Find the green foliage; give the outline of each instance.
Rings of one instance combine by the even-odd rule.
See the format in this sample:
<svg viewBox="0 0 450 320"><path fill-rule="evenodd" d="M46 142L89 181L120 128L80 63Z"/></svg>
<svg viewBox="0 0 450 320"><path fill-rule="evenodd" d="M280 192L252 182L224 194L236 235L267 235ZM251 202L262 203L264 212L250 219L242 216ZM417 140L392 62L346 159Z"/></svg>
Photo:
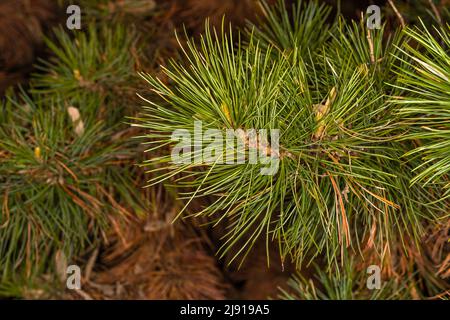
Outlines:
<svg viewBox="0 0 450 320"><path fill-rule="evenodd" d="M151 158L142 164L152 174L149 185L163 182L178 189L179 197L187 201L178 216L186 215L195 201L207 198L207 204L192 213L214 223L226 222L227 233L219 253L221 257L231 254L229 261L245 257L257 241L278 242L282 263L291 260L299 267L312 260L324 262L326 272L317 268L315 280L295 275L290 283L293 291L283 291L282 297L288 299L409 299L416 290L441 291L444 281L437 279L435 267L421 266L416 257L408 256L408 275L415 274L400 284L398 277L384 281L382 290L367 290L366 285L367 273L346 256L370 251L381 264L392 266L398 252L419 253L425 228L448 219L448 203L441 200L443 194L450 196L449 170L450 166L450 26L428 30L423 25L403 31L367 30L363 22L348 22L331 16L331 8L316 1L296 1L290 9L280 0L274 8L262 1L263 15L258 24L249 23L243 35L207 28L199 43L189 40L181 50L186 55L183 62L173 61L158 78L150 74L140 74L151 86L153 93L145 95L145 106L135 126L145 129L144 140ZM79 0L88 28L71 33L63 29L56 30L54 40L46 39L51 58L47 61L40 61L31 81L31 95L18 98L9 97L0 110L0 295L32 297L43 273L55 271L54 259L62 254L70 260L102 242L111 224L126 222L128 216L147 212L148 200L142 199L136 179L140 171L131 165L137 161L137 140L130 139L135 131L123 127L124 117L132 115L135 93L142 93L140 80L134 73L146 63L141 51L156 52L149 40L148 18L153 15L155 3L151 1ZM173 131L179 129L193 137L193 147L182 155L194 158L214 141L217 133L226 138L232 128L233 145L240 144L242 149L230 150L227 144L215 149L213 160L174 164L172 158L175 142ZM272 150L276 137L259 138L255 148L249 129L280 130L279 150ZM247 159L254 150L265 159L256 163L221 163L230 156L243 156ZM196 121L201 121L204 137L201 143L195 135ZM263 175L261 170L274 163L277 167L276 175Z"/></svg>
<svg viewBox="0 0 450 320"><path fill-rule="evenodd" d="M56 30L56 41L46 40L47 45L54 55L49 61L41 61L37 67L39 73L34 74L32 82L33 88L32 92L46 95L50 97L57 95L69 102L73 100L78 101L88 100L94 97L99 99L98 104L104 104L107 109L102 111L108 114L108 122L115 124L119 121L123 121L124 116L130 114L132 101L136 91L136 77L135 68L137 62L136 58L140 49L136 42L137 34L120 25L113 28L106 26L97 29L92 23L86 32L74 32L74 39L63 29Z"/></svg>
<svg viewBox="0 0 450 320"><path fill-rule="evenodd" d="M136 197L135 185L129 169L124 165L132 159L133 155L128 138L113 135L115 127L107 127L103 121L97 121L93 113L81 113L73 107L69 107L62 102L49 100L41 103L24 96L24 104L11 99L1 108L0 149L0 203L2 203L2 214L0 220L0 267L2 280L23 273L29 276L42 270L57 250L63 250L68 257L78 254L89 245L101 241L102 232L108 229L110 219L123 220L134 209L142 211L142 205ZM98 109L98 102L94 99L83 108ZM124 208L122 202L128 204Z"/></svg>
<svg viewBox="0 0 450 320"><path fill-rule="evenodd" d="M367 77L372 79L375 88L379 93L384 95L390 88L385 85L387 80L395 79L395 74L393 70L399 63L395 60L395 56L400 56L400 47L405 43L405 35L399 30L387 32L385 24L379 29L368 30L365 26L365 21L355 22L356 21L349 22L339 19L336 27L336 31L331 35L332 39L322 48L324 58L322 60L324 64L332 65L332 68L350 68L357 69Z"/></svg>
<svg viewBox="0 0 450 320"><path fill-rule="evenodd" d="M398 70L399 82L396 87L404 91L393 97L396 103L400 105L399 113L404 123L409 129L406 138L416 142L415 148L406 154L411 157L420 158L420 164L415 166L414 170L415 176L412 180L413 184L420 182L424 185L436 184L450 196L450 53L450 26L434 30L438 36L432 35L433 30L428 30L422 23L422 27L414 27L406 29L405 33L418 43L418 47L408 43L403 49L409 60Z"/></svg>
<svg viewBox="0 0 450 320"><path fill-rule="evenodd" d="M308 2L300 0L293 3L291 11L287 10L285 1L279 0L274 9L264 1L260 2L263 12L263 16L260 20L258 25L250 23L248 33L254 33L256 39L265 47L270 45L282 51L296 48L303 56L309 52L320 48L330 36L330 32L335 26L328 23L331 11L331 7L323 3L319 5L317 0Z"/></svg>
<svg viewBox="0 0 450 320"><path fill-rule="evenodd" d="M169 180L177 186L188 188L181 196L189 199L181 214L194 199L211 196L216 200L194 215L227 217L230 222L228 237L222 249L223 254L234 246L235 258L241 253L245 254L261 236L267 241L278 240L282 260L291 258L299 264L304 258L324 254L330 264L347 247L357 251L367 242L374 246L380 255L393 243L404 242L406 236L418 242L423 234L423 222L432 221L446 209L431 203L437 199L436 192L426 192L418 185L411 189L409 182L412 168L401 159L408 147L398 143L399 126L395 123L397 107L387 100L385 80L391 79L395 60L391 56L402 42L400 34L383 42L383 30L366 37L367 31L363 25L347 25L342 20L337 31L324 46L333 50L317 50L304 56L302 48L296 45L288 51L279 52L261 43L250 33L245 46L223 32L219 35L207 29L199 45L189 42L185 51L189 66L174 62L164 73L170 80L170 86L148 74L143 76L166 103L148 102L138 125L148 129L147 137L152 150L161 149L164 155L148 160L152 172L159 173L150 183ZM279 161L279 170L275 176L260 175L261 164L222 164L229 151L223 147L212 163L193 162L181 165L174 164L166 147L173 145L172 130L181 129L194 136L194 121L202 121L204 129L216 129L224 134L227 129L280 129L280 153L270 155ZM318 30L322 20L309 17L316 24L310 29ZM251 151L247 142L246 152Z"/></svg>
<svg viewBox="0 0 450 320"><path fill-rule="evenodd" d="M133 114L133 103L137 86L135 70L141 53L137 41L137 34L129 28L119 25L112 28L107 26L99 27L90 23L86 31L78 31L71 35L61 28L55 31L55 41L45 40L52 55L49 61L41 61L31 80L31 94L20 98L8 97L0 111L0 201L2 208L0 219L0 265L1 293L17 296L17 284L26 282L26 286L32 288L41 274L55 271L53 259L57 253L63 253L70 261L91 246L99 246L112 224L116 227L132 215L141 215L147 211L148 203L137 189L138 168L133 166L136 156L137 141L130 139L130 131L124 123L126 115Z"/></svg>
<svg viewBox="0 0 450 320"><path fill-rule="evenodd" d="M290 290L281 290L280 298L287 300L371 300L412 299L409 287L414 285L412 279L405 279L400 282L393 279L382 280L380 289L369 289L367 286L367 278L370 276L365 269L359 271L353 260L345 262L342 273L335 270L331 273L326 273L317 266L315 266L314 278L307 278L299 274L292 277L289 282Z"/></svg>

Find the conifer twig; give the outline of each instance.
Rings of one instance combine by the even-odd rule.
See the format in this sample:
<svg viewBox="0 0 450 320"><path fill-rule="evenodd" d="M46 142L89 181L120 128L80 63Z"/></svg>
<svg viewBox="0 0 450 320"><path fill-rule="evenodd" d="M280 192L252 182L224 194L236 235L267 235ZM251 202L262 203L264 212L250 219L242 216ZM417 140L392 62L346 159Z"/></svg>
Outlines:
<svg viewBox="0 0 450 320"><path fill-rule="evenodd" d="M370 30L369 28L367 31L367 37L369 45L370 55L371 63L373 64L375 63L375 59L374 48L373 42Z"/></svg>

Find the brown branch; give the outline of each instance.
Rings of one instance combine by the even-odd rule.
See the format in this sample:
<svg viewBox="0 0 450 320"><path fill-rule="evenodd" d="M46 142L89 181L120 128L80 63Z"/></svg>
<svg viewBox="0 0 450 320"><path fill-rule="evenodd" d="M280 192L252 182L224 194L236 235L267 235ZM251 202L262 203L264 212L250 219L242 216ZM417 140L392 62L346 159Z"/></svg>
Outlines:
<svg viewBox="0 0 450 320"><path fill-rule="evenodd" d="M372 39L370 30L368 28L367 33L367 37L369 45L370 55L371 63L374 64L375 62L374 46L373 41Z"/></svg>
<svg viewBox="0 0 450 320"><path fill-rule="evenodd" d="M246 148L259 151L261 154L283 160L286 156L287 157L293 158L293 155L289 151L285 150L280 152L280 151L272 149L268 142L263 140L260 136L256 135L254 139L250 139L249 133L242 129L238 129L235 134L244 144ZM283 147L279 146L280 150Z"/></svg>
<svg viewBox="0 0 450 320"><path fill-rule="evenodd" d="M442 25L443 24L441 15L440 14L436 6L432 0L428 0L429 3L438 21L439 25Z"/></svg>
<svg viewBox="0 0 450 320"><path fill-rule="evenodd" d="M401 15L394 3L393 0L388 0L389 3L392 8L397 16L403 28L406 26L403 16Z"/></svg>

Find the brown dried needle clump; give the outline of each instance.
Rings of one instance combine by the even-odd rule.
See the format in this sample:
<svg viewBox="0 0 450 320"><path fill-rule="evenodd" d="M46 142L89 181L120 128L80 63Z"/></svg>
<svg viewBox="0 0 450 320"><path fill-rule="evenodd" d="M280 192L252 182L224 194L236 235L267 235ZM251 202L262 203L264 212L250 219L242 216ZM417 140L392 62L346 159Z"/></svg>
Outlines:
<svg viewBox="0 0 450 320"><path fill-rule="evenodd" d="M1 0L0 6L0 93L10 85L20 81L28 71L42 45L44 32L51 23L55 20L57 11L55 7L55 1L51 0Z"/></svg>
<svg viewBox="0 0 450 320"><path fill-rule="evenodd" d="M180 222L171 224L176 212L174 201L158 195L157 203L165 206L157 210L167 210L168 214L151 214L144 220L138 219L120 229L116 229L116 236L108 237L111 244L102 249L95 264L95 269L88 278L85 273L82 282L82 291L68 292L70 298L83 299L149 299L153 300L172 299L225 299L226 285L214 255L207 251L202 237L197 236L194 230L189 225Z"/></svg>
<svg viewBox="0 0 450 320"><path fill-rule="evenodd" d="M211 24L217 27L221 25L223 16L225 19L226 23L232 22L234 26L240 26L244 25L247 19L253 20L259 11L260 7L257 0L176 0L175 4L177 8L177 16L180 22L186 25L190 29L194 31L200 32L204 26L204 19L208 18ZM275 1L267 1L271 3Z"/></svg>

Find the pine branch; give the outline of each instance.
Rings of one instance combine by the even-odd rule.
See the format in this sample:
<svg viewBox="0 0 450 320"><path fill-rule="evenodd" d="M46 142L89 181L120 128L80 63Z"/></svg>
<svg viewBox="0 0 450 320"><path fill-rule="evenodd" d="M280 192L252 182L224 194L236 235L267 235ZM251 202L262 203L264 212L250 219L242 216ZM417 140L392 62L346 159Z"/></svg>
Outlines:
<svg viewBox="0 0 450 320"><path fill-rule="evenodd" d="M417 142L416 147L407 153L407 156L420 157L421 163L414 168L415 177L410 181L414 184L420 183L424 185L437 184L446 192L446 196L450 196L450 121L450 106L449 102L450 82L450 70L448 49L450 48L450 31L449 26L435 30L437 37L433 36L423 23L421 27L408 28L405 33L419 44L417 48L407 44L402 50L410 60L398 69L399 81L396 87L404 91L392 98L400 107L399 114L406 125L412 128L407 138Z"/></svg>
<svg viewBox="0 0 450 320"><path fill-rule="evenodd" d="M365 269L359 270L353 259L347 259L343 267L343 273L336 270L329 273L324 272L319 266L315 265L315 270L314 277L306 278L300 274L294 275L288 283L291 289L287 290L281 290L280 298L287 300L393 300L408 300L413 299L411 292L417 292L417 286L412 279L404 279L399 281L396 279L382 279L380 282L380 288L374 289L367 288L367 281L368 275Z"/></svg>
<svg viewBox="0 0 450 320"><path fill-rule="evenodd" d="M104 123L97 122L94 116L82 112L75 123L70 113L74 109L68 109L58 102L50 102L43 104L37 104L28 97L24 97L24 105L12 99L2 107L2 126L0 130L0 149L2 153L0 159L0 200L2 204L2 214L0 220L0 265L2 280L22 273L29 277L45 270L57 250L63 250L68 257L78 254L88 246L101 240L102 233L109 228L109 219L115 217L124 220L135 212L140 210L142 203L131 198L129 194L135 193L133 180L128 169L120 165L131 161L128 138L111 139L114 128L107 128ZM126 199L126 206L119 204Z"/></svg>
<svg viewBox="0 0 450 320"><path fill-rule="evenodd" d="M261 43L250 34L244 45L223 32L218 34L208 29L198 46L190 41L184 50L189 66L174 62L164 73L170 81L171 87L149 75L142 75L165 103L148 101L138 125L147 129L146 139L154 146L150 150L161 150L164 155L148 160L149 172L160 173L149 184L166 181L188 190L180 196L188 200L180 216L194 199L213 196L214 202L194 215L229 217L231 222L227 239L222 249L222 254L237 246L235 258L248 252L256 241L278 241L282 260L293 259L298 265L307 257L324 254L330 264L346 250L367 245L374 246L380 254L393 243L403 242L403 237L410 237L418 243L423 232L422 220L435 220L445 210L431 203L437 199L436 192L426 192L419 186L410 189L411 168L401 160L407 146L400 144L394 106L386 97L389 89L383 82L393 77L394 60L391 56L403 39L398 35L384 44L382 31L373 35L373 46L369 45L364 26L347 27L343 21L336 35L330 41L334 51L326 50L302 56L302 48L295 47L289 52L278 52ZM202 121L204 129L214 129L225 134L226 129L243 130L255 128L281 131L280 148L285 156L278 152L279 170L275 176L260 175L261 164L225 164L221 162L229 156L226 148L218 150L215 158L209 164L196 161L175 165L167 146L174 146L172 132L177 128L194 137L195 121ZM185 154L189 159L202 154L192 150ZM245 152L250 152L249 144L244 143Z"/></svg>
<svg viewBox="0 0 450 320"><path fill-rule="evenodd" d="M109 108L107 120L114 124L123 120L123 116L132 114L129 105L135 95L136 83L135 71L139 62L137 59L140 49L136 42L137 34L120 25L110 29L104 26L98 30L92 23L86 32L77 32L74 39L63 29L56 30L56 41L46 40L47 45L54 55L49 61L41 61L37 68L38 72L33 75L31 92L41 94L42 98L58 95L70 103L71 100L78 101L95 97Z"/></svg>
<svg viewBox="0 0 450 320"><path fill-rule="evenodd" d="M302 0L293 1L291 11L287 9L285 1L279 0L274 8L265 1L259 1L263 14L258 24L249 23L247 33L253 33L254 38L258 40L262 46L266 47L270 45L282 51L296 48L303 55L321 48L335 28L335 24L329 24L328 20L330 19L331 7L323 3L319 5L318 1L303 2Z"/></svg>

